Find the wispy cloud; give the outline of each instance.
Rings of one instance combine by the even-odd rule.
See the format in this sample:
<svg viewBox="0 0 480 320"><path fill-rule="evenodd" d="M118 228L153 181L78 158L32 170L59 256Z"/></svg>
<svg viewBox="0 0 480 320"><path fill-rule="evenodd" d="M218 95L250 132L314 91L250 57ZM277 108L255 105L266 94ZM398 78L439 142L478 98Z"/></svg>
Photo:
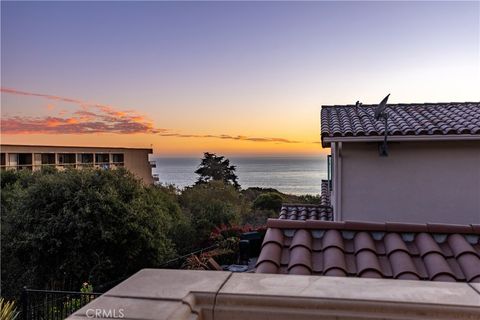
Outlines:
<svg viewBox="0 0 480 320"><path fill-rule="evenodd" d="M123 110L115 106L90 102L84 100L54 95L28 92L9 88L0 88L1 93L33 97L74 105L74 110L59 109L53 104L47 104L47 110L52 113L57 112L53 115L43 116L2 116L1 123L1 134L83 134L106 133L129 134L140 133L157 134L163 137L190 138L207 138L227 140L261 142L294 144L302 142L285 138L269 137L253 137L241 135L215 134L189 134L174 132L154 126L153 122L135 110Z"/></svg>
<svg viewBox="0 0 480 320"><path fill-rule="evenodd" d="M1 122L1 132L4 134L65 134L112 133L126 134L137 133L159 133L167 130L160 128L155 128L153 122L135 110L121 110L118 107L71 98L53 95L29 92L6 88L0 88L2 93L41 98L54 101L67 103L72 105L76 108L69 112L63 108L54 115L33 117L19 116L2 117ZM47 107L48 111L52 112L56 109L54 105L48 103Z"/></svg>
<svg viewBox="0 0 480 320"><path fill-rule="evenodd" d="M213 135L209 134L203 135L191 134L169 133L159 133L160 136L168 137L189 138L211 138L227 140L247 141L260 142L265 142L288 143L301 143L301 141L291 140L283 138L259 137L251 137L240 135L235 136L223 134L221 135Z"/></svg>

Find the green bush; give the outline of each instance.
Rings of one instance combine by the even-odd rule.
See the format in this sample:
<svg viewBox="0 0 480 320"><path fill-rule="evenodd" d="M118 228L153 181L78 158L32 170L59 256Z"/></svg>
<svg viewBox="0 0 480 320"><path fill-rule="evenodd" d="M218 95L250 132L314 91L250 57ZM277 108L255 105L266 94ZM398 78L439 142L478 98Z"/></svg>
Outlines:
<svg viewBox="0 0 480 320"><path fill-rule="evenodd" d="M190 219L192 228L195 232L196 246L200 246L208 240L210 234L215 227L224 224L231 224L239 221L242 208L242 202L241 195L232 184L226 184L221 181L212 181L210 182L196 185L185 189L179 197L180 205Z"/></svg>
<svg viewBox="0 0 480 320"><path fill-rule="evenodd" d="M235 179L216 177L235 172L226 159L213 155L213 164L207 163L202 166L211 177L181 192L173 186L145 186L125 169L111 170L99 170L91 169L58 171L52 167L39 172L21 171L2 171L0 176L1 194L1 259L2 295L8 297L18 297L22 286L41 289L75 289L85 281L95 283L97 289L106 283L116 283L143 268L163 266L166 261L212 244L211 233L216 227L229 228L233 225L249 223L255 226L264 225L268 217L277 217L282 202L319 201L319 196L302 197L283 194L274 189L252 188L240 191Z"/></svg>
<svg viewBox="0 0 480 320"><path fill-rule="evenodd" d="M283 199L283 198L280 194L273 192L267 192L269 193L265 193L261 194L254 200L253 205L255 209L270 210L272 210L276 212L280 211L282 205Z"/></svg>
<svg viewBox="0 0 480 320"><path fill-rule="evenodd" d="M128 276L145 267L154 267L175 255L174 245L168 236L182 220L180 209L172 195L159 188L145 186L126 170L77 170L34 172L21 171L17 172L6 171L1 173L2 273L2 295L7 296L18 295L21 286L45 289L64 289L68 286L77 286L87 279L92 282L100 284Z"/></svg>

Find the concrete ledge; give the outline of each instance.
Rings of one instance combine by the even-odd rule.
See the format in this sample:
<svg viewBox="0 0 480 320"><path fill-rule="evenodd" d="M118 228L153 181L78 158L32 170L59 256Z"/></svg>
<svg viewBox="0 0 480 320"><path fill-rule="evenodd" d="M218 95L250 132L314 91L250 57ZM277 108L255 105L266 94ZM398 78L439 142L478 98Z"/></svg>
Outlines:
<svg viewBox="0 0 480 320"><path fill-rule="evenodd" d="M117 316L122 308L123 319L213 319L213 308L217 293L230 275L230 272L200 271L158 269L143 269L79 310L69 319L80 318L100 318L113 319L107 315L110 310L116 310ZM106 309L105 316L99 317L90 317L98 310Z"/></svg>
<svg viewBox="0 0 480 320"><path fill-rule="evenodd" d="M105 318L144 319L205 319L226 320L247 319L251 320L260 319L412 319L480 319L480 292L477 287L462 283L372 279L266 274L236 273L212 271L144 269L75 313L69 319ZM107 310L102 316L95 316L96 310ZM110 311L116 309L116 318ZM122 317L118 317L122 308Z"/></svg>

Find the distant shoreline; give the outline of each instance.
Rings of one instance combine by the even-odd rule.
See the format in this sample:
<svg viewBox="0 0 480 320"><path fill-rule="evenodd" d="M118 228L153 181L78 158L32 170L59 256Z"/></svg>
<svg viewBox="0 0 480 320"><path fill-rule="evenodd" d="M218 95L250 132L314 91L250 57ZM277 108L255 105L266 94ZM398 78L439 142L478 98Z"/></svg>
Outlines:
<svg viewBox="0 0 480 320"><path fill-rule="evenodd" d="M233 157L229 158L231 164L236 166L236 172L243 190L250 187L269 188L273 188L285 194L300 195L316 195L321 193L321 180L326 179L327 175L326 157L319 156L277 157L270 157ZM180 188L192 185L196 180L196 176L194 172L200 162L200 158L190 157L151 157L156 161L157 165L153 172L159 175L160 182L166 184L173 184Z"/></svg>

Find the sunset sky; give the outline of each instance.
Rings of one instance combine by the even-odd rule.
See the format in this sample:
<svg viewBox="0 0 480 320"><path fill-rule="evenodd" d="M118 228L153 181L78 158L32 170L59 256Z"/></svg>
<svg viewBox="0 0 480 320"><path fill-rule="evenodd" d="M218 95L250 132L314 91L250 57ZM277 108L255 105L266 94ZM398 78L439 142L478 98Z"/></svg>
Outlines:
<svg viewBox="0 0 480 320"><path fill-rule="evenodd" d="M1 143L151 147L160 155L198 155L205 151L234 155L301 155L323 153L320 144L320 107L327 104L378 103L387 93L391 93L389 102L480 101L480 2L145 2L1 2L1 51Z"/></svg>

